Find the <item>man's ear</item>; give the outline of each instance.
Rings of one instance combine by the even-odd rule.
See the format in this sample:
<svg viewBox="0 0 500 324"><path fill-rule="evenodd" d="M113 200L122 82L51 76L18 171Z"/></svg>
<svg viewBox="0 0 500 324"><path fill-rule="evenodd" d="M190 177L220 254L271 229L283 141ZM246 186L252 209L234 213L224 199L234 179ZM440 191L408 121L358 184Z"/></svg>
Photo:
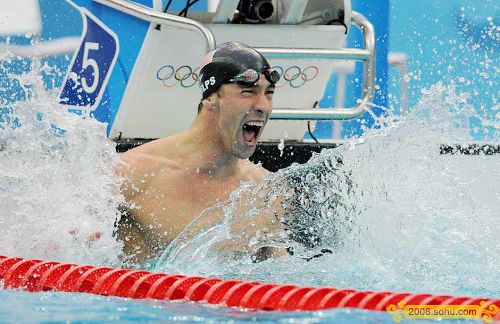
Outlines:
<svg viewBox="0 0 500 324"><path fill-rule="evenodd" d="M214 109L218 108L219 104L219 99L218 92L213 92L209 97L205 99L207 101L208 105L209 108L213 110Z"/></svg>

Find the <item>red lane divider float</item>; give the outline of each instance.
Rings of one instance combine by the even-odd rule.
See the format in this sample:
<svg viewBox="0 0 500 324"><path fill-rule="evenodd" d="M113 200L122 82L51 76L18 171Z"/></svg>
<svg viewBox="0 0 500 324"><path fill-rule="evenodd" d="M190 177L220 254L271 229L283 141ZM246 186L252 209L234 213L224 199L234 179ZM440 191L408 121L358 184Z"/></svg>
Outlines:
<svg viewBox="0 0 500 324"><path fill-rule="evenodd" d="M292 311L310 311L334 308L354 308L377 311L386 311L388 306L403 302L407 305L477 305L481 304L484 309L500 308L500 299L457 297L442 295L361 291L346 289L301 287L290 285L281 285L220 279L161 274L138 270L116 269L105 267L84 266L37 260L30 260L0 256L0 279L5 289L21 289L34 292L43 291L82 292L102 295L135 298L148 298L166 300L177 300L198 301L226 306L265 310ZM493 319L500 319L500 311L495 314L491 313Z"/></svg>

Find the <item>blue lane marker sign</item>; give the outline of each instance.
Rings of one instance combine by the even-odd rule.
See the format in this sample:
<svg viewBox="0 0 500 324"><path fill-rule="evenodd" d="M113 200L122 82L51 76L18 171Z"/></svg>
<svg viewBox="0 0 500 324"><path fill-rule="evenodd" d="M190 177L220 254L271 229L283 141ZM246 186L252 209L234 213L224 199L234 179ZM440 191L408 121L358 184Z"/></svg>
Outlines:
<svg viewBox="0 0 500 324"><path fill-rule="evenodd" d="M84 35L80 46L73 58L70 70L68 72L59 98L61 104L88 111L92 111L97 108L101 99L117 58L119 50L119 42L116 34L85 8L79 8L84 18Z"/></svg>

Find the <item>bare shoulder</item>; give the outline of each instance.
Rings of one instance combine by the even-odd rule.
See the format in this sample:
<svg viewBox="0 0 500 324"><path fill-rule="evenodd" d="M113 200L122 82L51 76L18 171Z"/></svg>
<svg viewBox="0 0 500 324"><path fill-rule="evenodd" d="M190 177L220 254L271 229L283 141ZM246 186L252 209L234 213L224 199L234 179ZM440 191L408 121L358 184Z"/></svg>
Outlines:
<svg viewBox="0 0 500 324"><path fill-rule="evenodd" d="M121 175L126 176L130 176L136 174L142 173L142 171L146 171L149 166L151 166L151 162L156 158L148 150L141 146L127 151L127 152L120 154L120 157L123 163L118 171Z"/></svg>
<svg viewBox="0 0 500 324"><path fill-rule="evenodd" d="M147 180L149 175L156 173L160 169L164 169L166 164L163 158L157 153L158 151L157 146L161 145L161 142L154 141L132 149L119 155L123 163L117 170L118 174L125 178L125 193L131 195L138 190L142 189L148 185Z"/></svg>
<svg viewBox="0 0 500 324"><path fill-rule="evenodd" d="M260 181L264 180L264 178L270 174L271 174L271 172L267 170L261 165L259 165L255 164L248 160L244 160L242 161L241 162L241 169L244 174L245 179L254 183L262 182Z"/></svg>

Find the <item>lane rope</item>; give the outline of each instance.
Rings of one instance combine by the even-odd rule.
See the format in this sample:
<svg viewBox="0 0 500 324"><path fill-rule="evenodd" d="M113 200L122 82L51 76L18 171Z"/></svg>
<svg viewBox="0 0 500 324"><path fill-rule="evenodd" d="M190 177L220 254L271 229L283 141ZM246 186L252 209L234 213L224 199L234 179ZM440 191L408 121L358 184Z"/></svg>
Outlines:
<svg viewBox="0 0 500 324"><path fill-rule="evenodd" d="M170 275L139 270L117 269L106 267L101 267L9 257L0 255L0 281L5 289L20 289L32 292L48 291L81 292L102 295L141 299L146 298L165 300L182 300L215 304L223 306L272 311L312 311L336 308L354 308L375 311L387 311L388 306L402 302L409 305L481 305L484 309L493 308L500 308L500 299L468 297L460 297L444 295L401 293L382 291L359 291L348 289L302 287L293 285L283 285L235 280L227 280L179 275ZM500 312L496 312L490 319L500 320Z"/></svg>

